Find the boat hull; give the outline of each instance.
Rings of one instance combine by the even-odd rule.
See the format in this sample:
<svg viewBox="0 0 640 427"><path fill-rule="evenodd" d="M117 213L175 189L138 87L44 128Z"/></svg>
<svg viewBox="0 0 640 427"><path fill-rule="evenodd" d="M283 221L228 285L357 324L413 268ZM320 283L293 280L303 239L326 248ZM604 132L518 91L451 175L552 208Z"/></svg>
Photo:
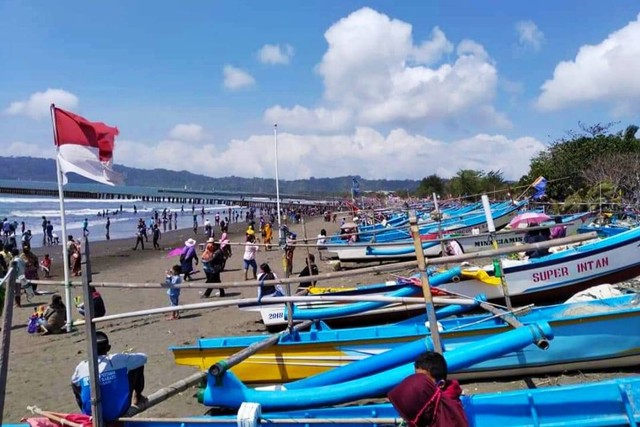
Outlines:
<svg viewBox="0 0 640 427"><path fill-rule="evenodd" d="M603 300L536 308L518 319L525 323L547 320L552 327L555 337L548 350L543 351L534 345L527 346L523 350L483 362L455 374L462 379L476 379L540 373L547 373L575 369L594 369L640 365L640 335L626 332L640 330L640 300L632 295ZM424 322L425 318L421 317L401 324L366 328L302 332L296 337L260 351L231 369L241 380L250 383L280 383L307 377L385 352L398 346L428 335ZM195 366L202 370L264 337L246 337L201 339L196 346L173 347L173 352L177 364ZM473 323L485 319L488 315L476 315L442 320L441 338L447 350L454 349L509 329L500 320L488 319L474 327Z"/></svg>

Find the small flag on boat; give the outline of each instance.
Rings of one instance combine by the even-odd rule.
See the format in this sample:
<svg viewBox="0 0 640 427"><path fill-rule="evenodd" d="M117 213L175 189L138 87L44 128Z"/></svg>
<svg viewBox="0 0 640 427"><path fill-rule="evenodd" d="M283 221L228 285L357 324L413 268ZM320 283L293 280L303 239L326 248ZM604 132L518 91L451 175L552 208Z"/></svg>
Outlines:
<svg viewBox="0 0 640 427"><path fill-rule="evenodd" d="M535 192L533 196L534 199L538 199L542 198L545 194L547 184L547 180L542 176L540 176L534 181L532 185L535 190Z"/></svg>
<svg viewBox="0 0 640 427"><path fill-rule="evenodd" d="M358 181L356 180L358 179L353 178L352 181L352 195L354 198L360 195L360 186Z"/></svg>
<svg viewBox="0 0 640 427"><path fill-rule="evenodd" d="M72 172L103 184L114 185L122 182L121 175L113 171L112 166L115 137L119 132L116 127L112 127L100 122L92 122L76 114L51 106L55 125L54 131L55 143L58 148L57 158L63 179L63 184L67 183L66 173Z"/></svg>

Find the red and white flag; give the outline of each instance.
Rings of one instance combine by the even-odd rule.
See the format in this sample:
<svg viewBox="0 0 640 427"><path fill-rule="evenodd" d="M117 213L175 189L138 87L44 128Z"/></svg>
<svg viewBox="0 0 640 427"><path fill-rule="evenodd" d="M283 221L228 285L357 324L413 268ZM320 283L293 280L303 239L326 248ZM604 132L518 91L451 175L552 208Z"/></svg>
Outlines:
<svg viewBox="0 0 640 427"><path fill-rule="evenodd" d="M112 170L112 165L115 137L119 132L116 127L112 127L100 122L92 122L82 117L53 106L53 116L55 124L55 142L58 148L57 157L63 177L63 184L67 183L66 173L72 172L101 183L112 185L122 183L122 176Z"/></svg>

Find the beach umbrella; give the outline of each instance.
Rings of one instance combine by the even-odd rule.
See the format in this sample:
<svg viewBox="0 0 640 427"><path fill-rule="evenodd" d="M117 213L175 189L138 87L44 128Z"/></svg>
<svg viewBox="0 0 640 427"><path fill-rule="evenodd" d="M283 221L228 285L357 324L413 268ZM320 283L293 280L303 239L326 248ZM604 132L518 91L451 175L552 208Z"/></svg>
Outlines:
<svg viewBox="0 0 640 427"><path fill-rule="evenodd" d="M538 225L543 222L551 220L551 217L543 213L537 212L526 212L515 216L509 223L510 228L523 228L530 224Z"/></svg>
<svg viewBox="0 0 640 427"><path fill-rule="evenodd" d="M348 229L355 228L358 226L353 222L347 222L342 225L341 224L341 229Z"/></svg>

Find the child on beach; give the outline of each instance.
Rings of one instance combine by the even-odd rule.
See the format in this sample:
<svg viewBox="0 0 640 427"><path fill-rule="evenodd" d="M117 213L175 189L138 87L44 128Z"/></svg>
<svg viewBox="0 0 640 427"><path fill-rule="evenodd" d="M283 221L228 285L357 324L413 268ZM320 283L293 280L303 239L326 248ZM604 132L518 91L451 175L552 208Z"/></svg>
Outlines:
<svg viewBox="0 0 640 427"><path fill-rule="evenodd" d="M168 297L169 295L170 305L175 307L179 305L180 287L178 286L182 283L181 272L181 265L174 265L170 271L169 269L166 273L165 285L170 287L167 291ZM172 316L167 319L171 320L175 320L180 318L179 311L172 311Z"/></svg>
<svg viewBox="0 0 640 427"><path fill-rule="evenodd" d="M50 254L45 254L44 258L40 263L41 269L43 270L45 279L46 278L50 278L50 271L52 263L52 261L49 255Z"/></svg>

